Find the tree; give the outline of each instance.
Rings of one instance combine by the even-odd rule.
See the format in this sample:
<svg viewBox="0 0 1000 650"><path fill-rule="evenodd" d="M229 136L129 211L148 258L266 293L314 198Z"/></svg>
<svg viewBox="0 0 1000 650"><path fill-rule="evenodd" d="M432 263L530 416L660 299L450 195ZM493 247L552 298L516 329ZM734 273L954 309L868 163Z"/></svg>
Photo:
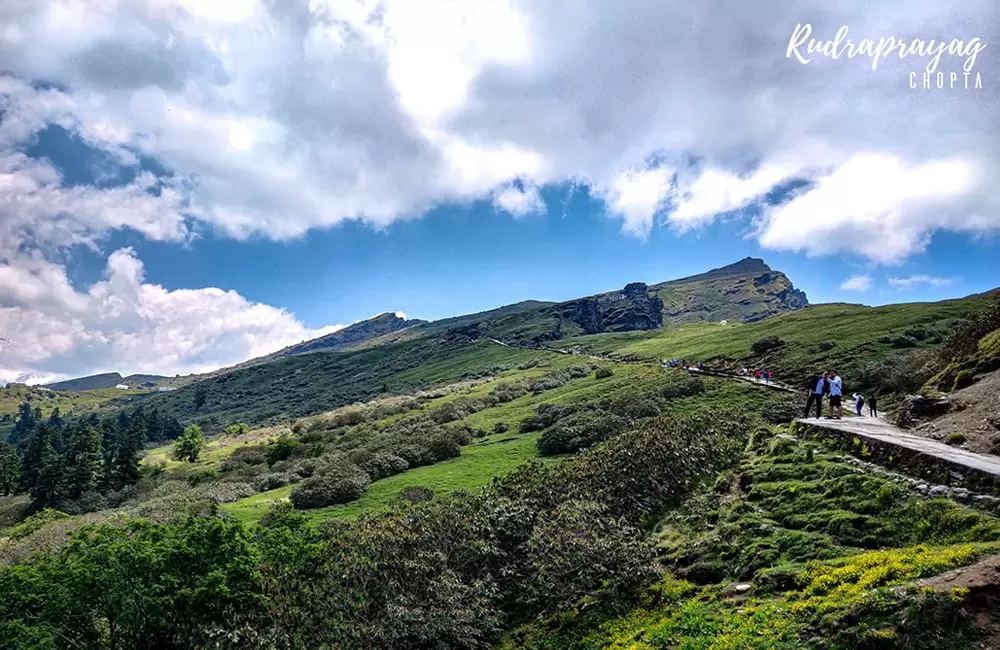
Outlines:
<svg viewBox="0 0 1000 650"><path fill-rule="evenodd" d="M8 495L13 493L17 487L20 474L20 467L21 459L16 449L6 441L0 439L0 495Z"/></svg>
<svg viewBox="0 0 1000 650"><path fill-rule="evenodd" d="M204 405L207 399L207 392L204 386L199 385L195 390L194 395L194 407L196 411L201 409Z"/></svg>
<svg viewBox="0 0 1000 650"><path fill-rule="evenodd" d="M24 402L19 405L15 424L8 438L9 442L16 445L29 438L35 432L38 422L35 418L30 405L28 402Z"/></svg>
<svg viewBox="0 0 1000 650"><path fill-rule="evenodd" d="M34 507L38 509L56 506L64 496L65 480L63 459L56 451L52 444L52 431L48 425L41 425L36 435L37 441L33 446L35 453L31 461L35 464L34 473L34 481L29 487L29 492L32 498Z"/></svg>
<svg viewBox="0 0 1000 650"><path fill-rule="evenodd" d="M106 469L111 475L111 488L120 489L137 481L139 477L139 468L140 456L145 440L145 433L141 419L133 418L131 427L123 432L119 432L116 449L112 466Z"/></svg>
<svg viewBox="0 0 1000 650"><path fill-rule="evenodd" d="M173 448L173 455L176 460L185 460L189 462L196 462L205 445L203 434L201 428L196 425L190 425L184 429L182 434L175 442Z"/></svg>
<svg viewBox="0 0 1000 650"><path fill-rule="evenodd" d="M71 440L66 467L66 478L68 485L69 498L77 499L84 493L96 489L102 474L103 457L101 436L95 428L89 425L82 425L77 427Z"/></svg>

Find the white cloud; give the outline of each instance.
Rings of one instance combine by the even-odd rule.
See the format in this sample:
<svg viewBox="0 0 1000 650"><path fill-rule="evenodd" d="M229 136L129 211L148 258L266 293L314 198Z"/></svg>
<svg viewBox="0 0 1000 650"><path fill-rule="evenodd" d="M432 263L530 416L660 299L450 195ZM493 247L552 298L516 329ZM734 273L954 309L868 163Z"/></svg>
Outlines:
<svg viewBox="0 0 1000 650"><path fill-rule="evenodd" d="M854 155L828 173L815 179L814 185L783 204L768 210L758 225L757 236L764 246L775 249L801 251L814 255L855 252L877 262L895 263L926 247L933 232L939 228L968 232L1000 228L1000 214L987 219L975 213L968 201L984 180L977 161L960 157L936 159L914 163L892 155L864 152Z"/></svg>
<svg viewBox="0 0 1000 650"><path fill-rule="evenodd" d="M521 217L530 214L545 213L546 207L537 186L527 185L522 188L512 185L494 195L493 204L495 209L505 211L516 217Z"/></svg>
<svg viewBox="0 0 1000 650"><path fill-rule="evenodd" d="M872 285L872 278L868 275L854 275L842 282L839 288L846 291L867 291Z"/></svg>
<svg viewBox="0 0 1000 650"><path fill-rule="evenodd" d="M117 371L127 374L138 372L171 375L207 371L272 352L289 345L335 331L341 326L307 329L287 311L249 301L235 292L212 288L170 291L158 285L145 283L143 266L131 249L120 249L109 256L104 278L84 292L74 291L61 267L39 259L21 260L0 267L0 328L11 341L0 360L0 379L8 381L33 377L36 383L64 376Z"/></svg>
<svg viewBox="0 0 1000 650"><path fill-rule="evenodd" d="M924 274L920 274L903 277L890 277L887 282L893 287L899 289L910 289L919 285L928 285L936 287L946 286L952 283L954 279L931 276Z"/></svg>
<svg viewBox="0 0 1000 650"><path fill-rule="evenodd" d="M605 187L598 187L597 192L607 203L610 212L622 219L622 232L643 238L647 237L652 230L655 215L662 209L670 191L673 171L663 166L658 166L654 168L629 170L618 175Z"/></svg>
<svg viewBox="0 0 1000 650"><path fill-rule="evenodd" d="M450 0L287 0L104 0L0 3L0 60L11 76L0 75L0 255L0 273L16 309L53 318L53 331L76 342L80 307L93 299L57 280L61 250L79 244L97 247L112 230L132 229L150 240L184 242L206 225L229 237L291 238L354 218L378 227L446 203L483 199L515 216L545 209L539 191L552 182L589 186L630 236L645 237L662 222L682 232L704 226L721 214L759 203L775 185L794 178L811 181L779 206L762 206L750 233L765 247L817 255L856 254L879 263L896 263L925 248L937 231L978 234L1000 231L1000 132L995 128L998 58L979 56L984 89L910 90L907 74L924 66L922 60L887 58L874 73L866 61L818 59L806 66L783 56L793 25L809 19L820 38L826 26L850 25L852 36L992 37L996 31L994 0L908 3L905 12L864 2L669 2L581 0L572 4L503 0L461 3ZM56 123L109 157L111 166L135 167L141 155L170 172L159 179L147 174L116 188L69 186L54 164L24 156L42 129Z"/></svg>

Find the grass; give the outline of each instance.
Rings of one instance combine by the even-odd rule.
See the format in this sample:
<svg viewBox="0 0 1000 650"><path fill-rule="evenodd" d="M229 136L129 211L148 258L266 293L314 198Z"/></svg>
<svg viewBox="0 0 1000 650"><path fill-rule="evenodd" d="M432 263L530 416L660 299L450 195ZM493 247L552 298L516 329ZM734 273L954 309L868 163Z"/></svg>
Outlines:
<svg viewBox="0 0 1000 650"><path fill-rule="evenodd" d="M138 396L145 395L150 391L107 389L74 392L66 391L53 391L17 384L0 388L0 414L15 415L21 403L28 401L33 408L41 408L43 417L48 417L55 408L59 408L62 416L80 415L99 410L113 400L118 400L123 405Z"/></svg>
<svg viewBox="0 0 1000 650"><path fill-rule="evenodd" d="M515 434L491 435L464 447L459 457L428 466L411 469L403 473L374 482L361 499L344 505L304 511L309 518L320 521L331 519L354 518L363 513L374 512L387 506L404 488L417 486L431 489L439 496L459 489L470 490L487 484L495 477L508 473L524 463L538 458L536 443L538 434ZM274 501L286 499L295 486L291 485L227 504L220 507L245 523L254 523L262 517ZM548 458L546 462L555 462Z"/></svg>
<svg viewBox="0 0 1000 650"><path fill-rule="evenodd" d="M973 636L961 611L965 594L905 588L914 581L973 563L980 557L1000 552L1000 519L951 501L927 499L812 443L783 436L756 440L737 468L720 476L717 482L667 515L655 531L668 571L661 582L613 611L574 607L546 621L530 624L508 635L501 650L664 650L668 648L730 649L745 648L973 648ZM750 590L734 590L734 581L749 583Z"/></svg>

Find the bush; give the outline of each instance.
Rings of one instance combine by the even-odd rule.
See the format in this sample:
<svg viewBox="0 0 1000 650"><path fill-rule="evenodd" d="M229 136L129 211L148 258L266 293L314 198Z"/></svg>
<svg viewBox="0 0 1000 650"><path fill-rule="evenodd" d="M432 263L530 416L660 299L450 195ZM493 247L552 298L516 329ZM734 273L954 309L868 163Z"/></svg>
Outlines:
<svg viewBox="0 0 1000 650"><path fill-rule="evenodd" d="M509 428L508 424L504 422L497 422L493 428L493 434L501 434L507 432Z"/></svg>
<svg viewBox="0 0 1000 650"><path fill-rule="evenodd" d="M390 453L384 452L377 452L360 460L356 461L359 468L367 474L374 481L401 473L408 469L409 464L405 459Z"/></svg>
<svg viewBox="0 0 1000 650"><path fill-rule="evenodd" d="M566 371L570 378L580 378L588 376L591 370L590 365L576 365L569 367Z"/></svg>
<svg viewBox="0 0 1000 650"><path fill-rule="evenodd" d="M215 468L205 468L194 471L188 474L186 478L187 481L190 486L195 487L203 483L214 482L219 481L219 471Z"/></svg>
<svg viewBox="0 0 1000 650"><path fill-rule="evenodd" d="M405 488L398 493L398 499L412 503L420 503L432 500L434 496L434 491L429 488L418 486L411 486Z"/></svg>
<svg viewBox="0 0 1000 650"><path fill-rule="evenodd" d="M261 445L256 445L252 446L246 446L237 448L233 453L222 461L220 469L224 472L236 471L244 467L249 466L263 464L266 460L265 448Z"/></svg>
<svg viewBox="0 0 1000 650"><path fill-rule="evenodd" d="M705 392L705 387L701 377L689 376L685 376L678 381L674 381L664 386L661 390L661 396L668 400L683 397L693 396Z"/></svg>
<svg viewBox="0 0 1000 650"><path fill-rule="evenodd" d="M355 500L363 496L371 481L369 476L353 464L345 463L330 468L323 475L310 477L290 493L290 500L296 509L310 509L345 503Z"/></svg>
<svg viewBox="0 0 1000 650"><path fill-rule="evenodd" d="M802 415L802 404L800 400L789 395L778 398L773 398L766 400L762 408L761 413L764 420L770 424L776 425L791 422Z"/></svg>
<svg viewBox="0 0 1000 650"><path fill-rule="evenodd" d="M960 433L950 433L945 436L945 440L946 444L953 445L959 445L965 443L966 439L964 435Z"/></svg>
<svg viewBox="0 0 1000 650"><path fill-rule="evenodd" d="M916 347L920 344L917 339L911 336L900 336L892 339L892 346L896 348L912 348Z"/></svg>
<svg viewBox="0 0 1000 650"><path fill-rule="evenodd" d="M784 341L776 336L768 336L754 342L751 346L751 352L754 354L762 354L779 348L785 345Z"/></svg>
<svg viewBox="0 0 1000 650"><path fill-rule="evenodd" d="M817 347L821 351L827 351L832 349L836 346L836 342L832 340L826 340L819 343Z"/></svg>
<svg viewBox="0 0 1000 650"><path fill-rule="evenodd" d="M272 472L260 476L254 483L255 489L259 492L264 492L280 488L300 480L297 475L288 473Z"/></svg>
<svg viewBox="0 0 1000 650"><path fill-rule="evenodd" d="M301 445L300 441L287 435L282 435L275 440L267 444L265 448L265 457L268 465L271 466L280 461L286 460L291 457L293 452Z"/></svg>
<svg viewBox="0 0 1000 650"><path fill-rule="evenodd" d="M617 415L592 411L579 412L559 421L544 431L537 441L538 452L544 456L575 452L603 441L623 431L628 423L628 419Z"/></svg>
<svg viewBox="0 0 1000 650"><path fill-rule="evenodd" d="M600 379L608 378L614 375L613 369L606 367L599 367L595 372L595 378Z"/></svg>
<svg viewBox="0 0 1000 650"><path fill-rule="evenodd" d="M574 412L577 407L570 405L564 405L545 403L538 406L535 414L524 419L519 425L519 431L523 433L541 430L553 424L558 420Z"/></svg>

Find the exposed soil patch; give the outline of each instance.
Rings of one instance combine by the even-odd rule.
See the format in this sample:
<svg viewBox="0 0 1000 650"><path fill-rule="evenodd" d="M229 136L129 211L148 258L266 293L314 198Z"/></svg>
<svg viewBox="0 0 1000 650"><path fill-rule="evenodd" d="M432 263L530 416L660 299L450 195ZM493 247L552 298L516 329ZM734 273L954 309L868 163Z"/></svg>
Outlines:
<svg viewBox="0 0 1000 650"><path fill-rule="evenodd" d="M964 446L971 451L1000 455L1000 371L995 371L986 375L974 385L953 393L949 396L956 406L952 411L931 421L918 425L912 431L934 438L944 440L951 434L961 434L965 439Z"/></svg>

